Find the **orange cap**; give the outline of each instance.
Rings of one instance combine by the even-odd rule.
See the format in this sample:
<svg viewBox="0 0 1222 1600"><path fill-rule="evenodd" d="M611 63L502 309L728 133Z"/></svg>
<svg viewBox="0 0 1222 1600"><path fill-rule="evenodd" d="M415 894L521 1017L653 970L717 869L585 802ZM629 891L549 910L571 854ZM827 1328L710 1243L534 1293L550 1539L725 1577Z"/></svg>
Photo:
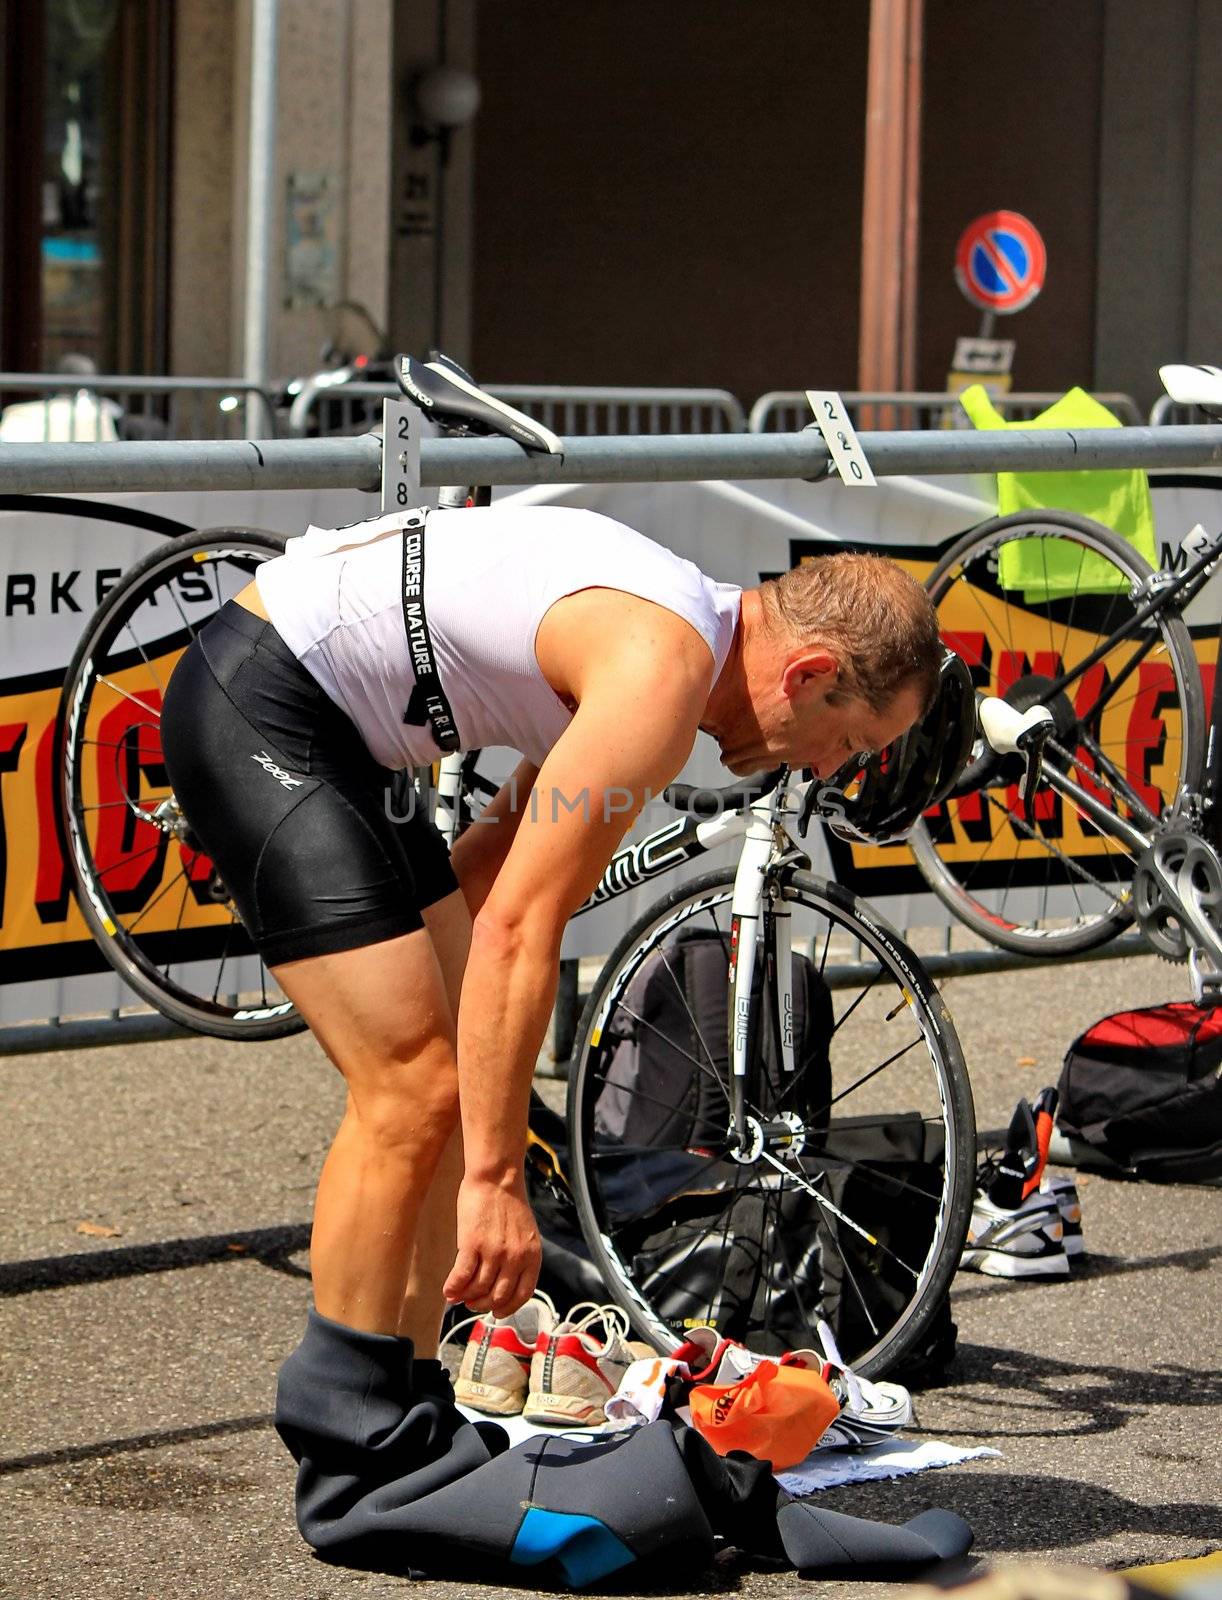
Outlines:
<svg viewBox="0 0 1222 1600"><path fill-rule="evenodd" d="M741 1449L781 1470L802 1461L840 1411L839 1402L818 1371L764 1360L738 1383L727 1385L700 1384L691 1390L689 1401L693 1423L719 1454Z"/></svg>

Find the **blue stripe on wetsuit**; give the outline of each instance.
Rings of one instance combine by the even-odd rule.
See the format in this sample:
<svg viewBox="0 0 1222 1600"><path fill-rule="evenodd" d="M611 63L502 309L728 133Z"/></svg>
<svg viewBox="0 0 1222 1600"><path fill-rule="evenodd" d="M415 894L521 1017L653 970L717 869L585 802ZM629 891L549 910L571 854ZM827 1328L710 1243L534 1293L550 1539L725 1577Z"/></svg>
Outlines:
<svg viewBox="0 0 1222 1600"><path fill-rule="evenodd" d="M532 1507L527 1509L510 1554L510 1561L527 1567L553 1558L560 1564L569 1583L575 1587L588 1585L633 1562L636 1558L634 1552L603 1523L594 1517Z"/></svg>

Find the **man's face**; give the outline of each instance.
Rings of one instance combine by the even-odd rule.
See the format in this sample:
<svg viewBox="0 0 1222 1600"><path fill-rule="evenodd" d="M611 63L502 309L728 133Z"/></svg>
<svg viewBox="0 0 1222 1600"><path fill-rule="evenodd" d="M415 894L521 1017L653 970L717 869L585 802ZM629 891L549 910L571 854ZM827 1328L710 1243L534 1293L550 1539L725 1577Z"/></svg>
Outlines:
<svg viewBox="0 0 1222 1600"><path fill-rule="evenodd" d="M720 741L723 763L737 775L745 775L783 763L795 768L809 767L817 777L827 778L857 752L880 750L903 734L919 718L921 707L918 690L905 684L881 712L873 710L861 696L842 687L838 664L828 651L811 650L784 664L778 679L775 673L766 685L752 685L752 717L734 728L725 730Z"/></svg>

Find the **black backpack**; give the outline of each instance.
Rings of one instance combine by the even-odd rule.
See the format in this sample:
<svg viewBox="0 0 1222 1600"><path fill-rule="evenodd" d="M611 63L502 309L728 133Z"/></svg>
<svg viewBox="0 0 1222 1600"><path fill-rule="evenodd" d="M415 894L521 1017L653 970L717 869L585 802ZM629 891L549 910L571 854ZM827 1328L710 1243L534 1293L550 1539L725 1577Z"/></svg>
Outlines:
<svg viewBox="0 0 1222 1600"><path fill-rule="evenodd" d="M598 1133L632 1146L668 1145L694 1147L725 1128L729 1105L720 1084L728 1080L729 1054L727 1019L729 944L716 932L696 931L680 934L648 958L630 982L609 1026L613 1055L594 1114ZM834 1024L830 991L811 960L794 953L792 984L796 1060L803 1064L803 1106L812 1118L826 1124L830 1084L828 1045ZM763 1054L774 1082L780 1069L769 1040ZM757 973L753 1002L758 1016L761 982ZM693 1071L693 1061L712 1065L713 1071ZM635 1093L638 1083L648 1083L648 1093Z"/></svg>
<svg viewBox="0 0 1222 1600"><path fill-rule="evenodd" d="M1200 1182L1222 1178L1222 1007L1206 1008L1179 1002L1113 1014L1095 1023L1075 1040L1067 1052L1059 1084L1057 1124L1062 1134L1082 1142L1140 1178L1169 1182Z"/></svg>

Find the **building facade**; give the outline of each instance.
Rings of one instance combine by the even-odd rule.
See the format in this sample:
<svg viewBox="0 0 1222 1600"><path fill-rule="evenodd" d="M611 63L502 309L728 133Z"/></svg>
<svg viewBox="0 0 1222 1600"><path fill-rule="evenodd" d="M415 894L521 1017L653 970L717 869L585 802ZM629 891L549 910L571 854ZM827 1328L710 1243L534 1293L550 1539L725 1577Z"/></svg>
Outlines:
<svg viewBox="0 0 1222 1600"><path fill-rule="evenodd" d="M1003 206L1031 217L1047 242L1048 278L1039 300L995 331L1016 338L1015 387L1058 391L1076 382L1152 400L1161 361L1222 358L1222 305L1211 281L1222 247L1222 8L1199 0L1030 0L1020 8L1001 0L778 0L764 8L736 0L607 0L280 0L269 370L279 377L318 366L322 347L448 349L489 382L717 385L749 401L766 388L859 387L863 260L881 242L863 228L871 53L890 14L904 10L917 48L908 321L918 387L941 388L956 337L980 326L952 279L955 241L973 216ZM6 370L49 370L71 350L90 355L102 370L224 376L243 369L252 0L0 0L4 101L0 130L0 362ZM439 64L472 76L480 95L475 115L447 129L430 117L423 86Z"/></svg>

